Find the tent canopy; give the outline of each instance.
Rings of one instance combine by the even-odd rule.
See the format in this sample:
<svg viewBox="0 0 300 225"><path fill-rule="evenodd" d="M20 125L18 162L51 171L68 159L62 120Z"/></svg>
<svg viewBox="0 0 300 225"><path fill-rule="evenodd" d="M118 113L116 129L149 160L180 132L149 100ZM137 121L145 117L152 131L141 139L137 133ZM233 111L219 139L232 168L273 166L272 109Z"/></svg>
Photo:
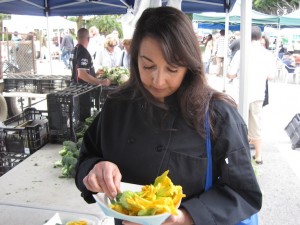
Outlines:
<svg viewBox="0 0 300 225"><path fill-rule="evenodd" d="M198 22L199 24L199 28L220 29L224 29L225 23L226 13L194 13L193 16L193 21ZM252 20L252 24L261 25L276 25L277 27L278 21L278 17L276 16L269 15L258 12L259 11L252 10L251 13ZM239 30L239 26L241 19L241 4L240 0L237 0L237 1L229 14L229 29L232 30Z"/></svg>
<svg viewBox="0 0 300 225"><path fill-rule="evenodd" d="M280 17L279 20L279 24L281 28L296 27L300 27L300 9L297 10L291 13Z"/></svg>
<svg viewBox="0 0 300 225"><path fill-rule="evenodd" d="M0 0L0 13L11 14L29 15L44 16L68 16L91 15L125 14L128 8L134 8L134 0L32 0L28 1L22 0ZM189 13L202 12L225 12L227 7L231 10L236 0L182 0L181 8L183 12ZM162 5L166 5L167 1L166 0L162 0Z"/></svg>
<svg viewBox="0 0 300 225"><path fill-rule="evenodd" d="M9 32L18 31L20 32L18 33L28 33L26 32L31 31L34 29L47 29L51 30L58 29L73 29L75 32L77 29L77 23L58 16L49 17L48 21L47 23L47 18L43 16L32 16L16 15L12 15L10 20L3 20L3 27L7 28Z"/></svg>

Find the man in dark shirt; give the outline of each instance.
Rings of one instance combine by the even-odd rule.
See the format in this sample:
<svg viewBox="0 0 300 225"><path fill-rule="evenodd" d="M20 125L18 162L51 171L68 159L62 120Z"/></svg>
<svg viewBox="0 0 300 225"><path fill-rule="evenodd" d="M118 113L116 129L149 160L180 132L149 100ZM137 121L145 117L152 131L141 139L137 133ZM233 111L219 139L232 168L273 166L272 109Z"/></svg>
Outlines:
<svg viewBox="0 0 300 225"><path fill-rule="evenodd" d="M82 28L78 30L77 35L77 39L78 43L72 51L70 60L72 61L72 75L71 82L72 84L83 83L88 83L92 84L97 85L109 86L111 83L109 79L102 79L102 80L95 78L96 74L94 68L92 59L90 54L87 50L87 46L89 42L89 32L86 28Z"/></svg>
<svg viewBox="0 0 300 225"><path fill-rule="evenodd" d="M230 45L229 46L230 51L231 49L231 53L230 58L232 59L237 51L240 50L240 33L238 30L235 34L235 41L234 39Z"/></svg>

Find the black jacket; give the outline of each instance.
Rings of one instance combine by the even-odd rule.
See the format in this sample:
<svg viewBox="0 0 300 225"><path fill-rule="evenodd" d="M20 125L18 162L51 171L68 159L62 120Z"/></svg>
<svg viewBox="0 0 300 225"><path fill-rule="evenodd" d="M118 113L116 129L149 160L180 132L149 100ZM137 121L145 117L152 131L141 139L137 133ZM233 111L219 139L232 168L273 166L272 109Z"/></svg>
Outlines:
<svg viewBox="0 0 300 225"><path fill-rule="evenodd" d="M89 203L95 202L91 194L84 186L82 180L97 162L104 160L110 161L118 165L122 175L122 181L144 185L153 183L155 178L170 169L169 176L175 185L181 185L186 196L182 201L181 206L185 208L193 218L195 224L212 225L228 225L236 223L259 211L262 203L262 195L252 168L246 126L236 109L221 101L212 102L211 106L217 115L217 120L214 128L217 139L212 140L213 170L213 186L208 192L204 191L207 160L206 156L205 139L201 138L182 118L175 107L165 118L164 110L156 108L153 112L157 120L149 120L147 106L142 100L133 102L127 100L107 99L101 112L87 131L85 135L77 167L76 184L85 200ZM162 130L159 122L164 117ZM121 224L117 219L115 224Z"/></svg>

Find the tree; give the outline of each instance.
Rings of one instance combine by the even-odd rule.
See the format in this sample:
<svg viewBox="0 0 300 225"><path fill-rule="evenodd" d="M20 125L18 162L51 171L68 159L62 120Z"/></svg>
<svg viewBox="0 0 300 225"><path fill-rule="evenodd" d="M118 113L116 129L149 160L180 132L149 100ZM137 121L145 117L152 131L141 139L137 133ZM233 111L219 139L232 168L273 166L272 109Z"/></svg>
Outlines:
<svg viewBox="0 0 300 225"><path fill-rule="evenodd" d="M0 32L4 31L3 30L3 20L11 18L10 17L10 15L6 14L1 14L0 12ZM1 34L0 40L2 40L2 36Z"/></svg>
<svg viewBox="0 0 300 225"><path fill-rule="evenodd" d="M299 8L299 5L300 1L298 0L253 0L253 9L254 9L263 13L274 15L284 15L292 12Z"/></svg>
<svg viewBox="0 0 300 225"><path fill-rule="evenodd" d="M120 20L121 16L119 15L104 15L100 16L96 16L93 18L89 20L87 27L96 26L101 34L106 35L110 33L115 29L118 30L120 37L124 37L123 36L122 28Z"/></svg>

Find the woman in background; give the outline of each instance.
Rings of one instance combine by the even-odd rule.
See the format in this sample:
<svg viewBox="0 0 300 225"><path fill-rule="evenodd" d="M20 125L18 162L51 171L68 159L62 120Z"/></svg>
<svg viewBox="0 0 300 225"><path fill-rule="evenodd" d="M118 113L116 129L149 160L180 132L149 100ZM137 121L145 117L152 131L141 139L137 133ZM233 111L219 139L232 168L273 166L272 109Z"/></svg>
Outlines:
<svg viewBox="0 0 300 225"><path fill-rule="evenodd" d="M130 53L131 39L123 39L123 43L124 49L122 50L121 57L119 65L122 67L126 67L124 68L129 69L130 65Z"/></svg>
<svg viewBox="0 0 300 225"><path fill-rule="evenodd" d="M203 60L205 68L205 73L208 74L209 74L209 67L212 59L213 47L213 38L212 34L209 34L205 40L204 45L205 45L205 49L203 57Z"/></svg>
<svg viewBox="0 0 300 225"><path fill-rule="evenodd" d="M116 45L118 45L118 41L114 36L110 35L108 35L105 40L104 43L104 47L97 50L94 63L96 70L103 67L114 67L119 66L120 62L121 53L121 49Z"/></svg>

